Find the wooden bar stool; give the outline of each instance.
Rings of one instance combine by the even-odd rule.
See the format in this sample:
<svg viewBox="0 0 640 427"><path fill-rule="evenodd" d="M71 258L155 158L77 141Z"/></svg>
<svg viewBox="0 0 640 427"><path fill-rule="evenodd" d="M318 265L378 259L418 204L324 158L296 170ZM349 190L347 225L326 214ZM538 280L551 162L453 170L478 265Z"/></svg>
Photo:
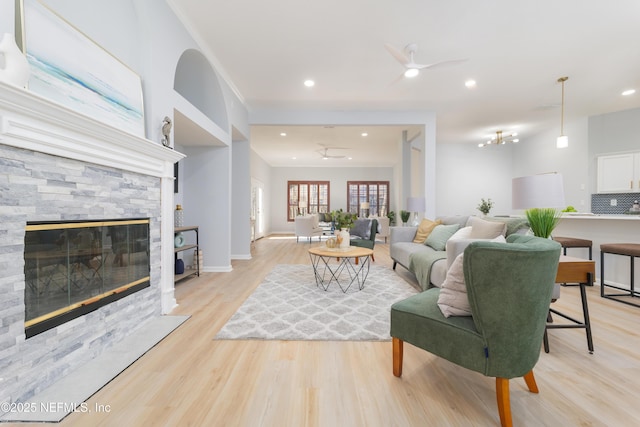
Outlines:
<svg viewBox="0 0 640 427"><path fill-rule="evenodd" d="M640 297L640 292L636 291L634 285L634 261L635 257L640 257L640 244L628 243L612 243L608 244L601 244L600 249L601 253L600 258L600 266L601 272L600 289L601 297L611 299L620 302L638 307L640 307L640 305L630 301L617 298L615 297ZM605 253L616 255L630 256L630 288L628 289L614 285L605 283L604 276L604 263ZM623 293L605 294L605 287L613 288L624 292Z"/></svg>
<svg viewBox="0 0 640 427"><path fill-rule="evenodd" d="M590 240L570 237L558 237L552 236L553 240L561 244L565 257L567 254L567 248L588 248L589 254L589 260L592 260L592 241ZM575 286L573 285L567 285L566 283L562 283L563 286ZM589 283L588 286L593 286L593 283Z"/></svg>
<svg viewBox="0 0 640 427"><path fill-rule="evenodd" d="M592 258L592 242L591 240L569 237L555 237L554 235L553 240L561 244L563 250L563 254L567 256L567 248L588 248L589 252L589 260L593 259Z"/></svg>

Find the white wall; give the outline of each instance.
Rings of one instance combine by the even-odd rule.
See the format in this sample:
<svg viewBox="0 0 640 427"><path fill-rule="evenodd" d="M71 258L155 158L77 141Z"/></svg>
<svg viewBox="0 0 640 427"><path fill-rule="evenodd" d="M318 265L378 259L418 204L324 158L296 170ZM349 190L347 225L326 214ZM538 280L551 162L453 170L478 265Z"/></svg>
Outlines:
<svg viewBox="0 0 640 427"><path fill-rule="evenodd" d="M479 215L477 208L481 198L490 199L495 203L491 215L511 214L511 194L512 160L513 146L493 146L480 149L476 145L462 144L438 144L436 148L437 153L436 180L436 215Z"/></svg>
<svg viewBox="0 0 640 427"><path fill-rule="evenodd" d="M559 129L552 129L534 136L523 138L519 144L514 146L513 161L513 177L517 177L552 172L557 172L563 175L566 205L572 205L579 211L590 212L590 194L595 191L595 179L590 185L589 168L589 145L588 122L587 118L583 118L564 123L565 134L569 136L569 147L562 149L556 148L556 139L559 134ZM519 210L513 213L521 213Z"/></svg>
<svg viewBox="0 0 640 427"><path fill-rule="evenodd" d="M272 218L271 214L272 208L272 203L271 201L273 193L273 186L271 182L271 168L255 151L250 150L251 159L250 160L250 170L251 178L258 180L264 185L263 210L264 226L264 234L267 235L271 234L272 230Z"/></svg>
<svg viewBox="0 0 640 427"><path fill-rule="evenodd" d="M378 181L390 181L390 196L393 201L393 192L398 190L393 181L393 168L350 168L338 167L336 168L271 168L271 192L268 196L271 200L270 213L272 230L276 233L290 233L294 231L294 223L287 221L287 181L294 180L306 180L311 181L330 180L330 210L347 209L347 181L373 180ZM389 210L396 211L396 207L392 203Z"/></svg>

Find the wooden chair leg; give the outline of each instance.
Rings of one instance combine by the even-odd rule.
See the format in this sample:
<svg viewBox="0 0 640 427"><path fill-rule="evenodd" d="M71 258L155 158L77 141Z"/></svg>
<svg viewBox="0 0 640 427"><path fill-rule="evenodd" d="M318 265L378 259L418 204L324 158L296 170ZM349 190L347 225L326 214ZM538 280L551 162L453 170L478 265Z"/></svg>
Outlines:
<svg viewBox="0 0 640 427"><path fill-rule="evenodd" d="M399 378L402 374L403 354L403 341L397 338L393 337L392 339L393 353L393 375Z"/></svg>
<svg viewBox="0 0 640 427"><path fill-rule="evenodd" d="M498 408L501 425L503 427L512 427L512 420L510 404L509 379L497 377L496 380L496 392Z"/></svg>
<svg viewBox="0 0 640 427"><path fill-rule="evenodd" d="M375 258L373 253L371 256L372 261L375 262Z"/></svg>
<svg viewBox="0 0 640 427"><path fill-rule="evenodd" d="M535 393L539 393L539 392L535 379L532 369L531 371L524 375L524 379L527 385L530 392Z"/></svg>
<svg viewBox="0 0 640 427"><path fill-rule="evenodd" d="M358 265L359 263L359 257L356 257L355 260L355 265Z"/></svg>

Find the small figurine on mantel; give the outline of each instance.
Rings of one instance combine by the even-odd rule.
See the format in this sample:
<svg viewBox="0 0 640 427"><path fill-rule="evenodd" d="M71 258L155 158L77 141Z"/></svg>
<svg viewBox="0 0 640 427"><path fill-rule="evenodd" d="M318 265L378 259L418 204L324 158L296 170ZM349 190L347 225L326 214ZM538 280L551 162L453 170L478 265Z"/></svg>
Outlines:
<svg viewBox="0 0 640 427"><path fill-rule="evenodd" d="M162 136L163 134L162 141L163 146L171 148L170 143L170 134L172 126L172 122L170 118L166 115L165 117L161 128Z"/></svg>
<svg viewBox="0 0 640 427"><path fill-rule="evenodd" d="M629 213L636 214L640 214L640 205L638 202L638 200L635 200L632 206L629 210Z"/></svg>

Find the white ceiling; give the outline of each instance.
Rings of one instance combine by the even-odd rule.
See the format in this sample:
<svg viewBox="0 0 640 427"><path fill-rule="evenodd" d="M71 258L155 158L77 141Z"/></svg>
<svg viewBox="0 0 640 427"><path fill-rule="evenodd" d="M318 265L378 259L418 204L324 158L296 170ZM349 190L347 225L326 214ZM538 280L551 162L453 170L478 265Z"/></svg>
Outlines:
<svg viewBox="0 0 640 427"><path fill-rule="evenodd" d="M344 111L427 110L437 113L437 143L479 143L496 130L517 131L523 144L529 136L552 128L559 132L561 87L556 79L568 75L565 87L565 123L580 117L640 107L640 0L561 0L447 0L322 0L233 0L168 0L216 68L252 111L268 109ZM357 126L342 130L320 127L251 127L251 145L269 164L296 166L326 165L316 152L319 142L337 146L349 146L355 160L378 153L378 157L368 157L369 164L384 165L398 152L383 141L398 140L386 132L401 132L401 128L368 128L367 146L358 135L364 130ZM404 68L384 48L385 42L400 48L409 43L418 43L416 62L425 64L448 60L468 59L459 65L423 70L417 78L397 80ZM317 161L294 161L290 157L317 156ZM463 83L469 78L477 81L476 89L467 89ZM317 82L311 90L301 84L309 77ZM634 87L638 93L623 98L621 91ZM377 132L386 134L379 141L375 136ZM345 133L349 139L336 139Z"/></svg>

